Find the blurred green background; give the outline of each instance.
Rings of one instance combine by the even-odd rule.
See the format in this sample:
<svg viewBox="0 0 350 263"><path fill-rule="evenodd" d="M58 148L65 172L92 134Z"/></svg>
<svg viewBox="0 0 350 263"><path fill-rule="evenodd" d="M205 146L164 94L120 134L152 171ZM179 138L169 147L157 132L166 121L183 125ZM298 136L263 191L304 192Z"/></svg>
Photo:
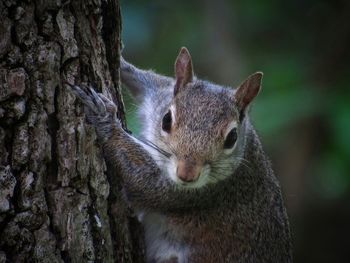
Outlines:
<svg viewBox="0 0 350 263"><path fill-rule="evenodd" d="M236 86L250 74L259 70L264 72L263 89L252 107L251 114L253 122L261 137L265 149L272 160L275 171L281 183L290 219L293 236L295 262L349 262L350 256L350 161L350 91L349 87L350 75L350 1L300 1L271 1L248 0L232 1L218 0L186 1L182 0L172 1L157 0L149 1L134 0L128 1L122 1L124 57L132 63L142 68L151 68L162 74L173 76L173 66L180 47L185 46L190 50L197 76L223 85ZM134 116L135 104L126 93L128 125L136 134L139 128Z"/></svg>

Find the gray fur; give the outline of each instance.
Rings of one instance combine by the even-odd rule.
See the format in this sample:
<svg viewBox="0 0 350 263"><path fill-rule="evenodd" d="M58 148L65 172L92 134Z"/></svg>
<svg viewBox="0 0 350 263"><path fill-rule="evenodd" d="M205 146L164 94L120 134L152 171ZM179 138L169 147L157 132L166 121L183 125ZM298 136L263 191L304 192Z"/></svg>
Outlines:
<svg viewBox="0 0 350 263"><path fill-rule="evenodd" d="M140 214L140 219L145 225L147 257L148 262L238 262L246 263L271 262L292 262L289 225L281 194L280 188L258 138L246 114L241 122L239 118L240 110L234 100L235 90L195 79L174 97L174 79L158 75L153 72L141 70L122 60L121 71L122 81L126 83L140 102L140 118L143 125L142 136L139 140L126 133L115 118L116 108L113 103L101 94L97 94L101 99L96 98L96 93L74 87L73 92L86 104L88 119L95 127L107 157L121 170L128 200ZM205 185L193 188L178 184L169 177L167 168L171 158L195 158L204 160L210 168L210 178ZM238 139L234 150L226 155L222 148L225 138L222 132L228 123L237 120ZM170 107L175 107L175 125L170 135L163 135L161 128L161 120Z"/></svg>

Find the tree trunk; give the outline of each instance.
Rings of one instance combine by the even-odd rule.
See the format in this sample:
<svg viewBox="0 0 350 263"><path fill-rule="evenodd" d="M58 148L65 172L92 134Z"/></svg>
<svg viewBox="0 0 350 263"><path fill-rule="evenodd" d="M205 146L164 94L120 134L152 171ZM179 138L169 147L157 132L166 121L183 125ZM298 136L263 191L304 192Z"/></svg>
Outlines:
<svg viewBox="0 0 350 263"><path fill-rule="evenodd" d="M120 19L119 2L111 0L77 0L71 1L49 0L22 1L2 0L0 4L0 204L0 263L5 262L143 262L142 235L137 220L131 216L128 208L122 198L121 189L116 172L104 161L101 150L98 146L93 128L85 123L83 109L81 105L69 91L64 83L92 83L97 90L112 94L119 106L119 116L125 125L124 112L120 89L119 75Z"/></svg>

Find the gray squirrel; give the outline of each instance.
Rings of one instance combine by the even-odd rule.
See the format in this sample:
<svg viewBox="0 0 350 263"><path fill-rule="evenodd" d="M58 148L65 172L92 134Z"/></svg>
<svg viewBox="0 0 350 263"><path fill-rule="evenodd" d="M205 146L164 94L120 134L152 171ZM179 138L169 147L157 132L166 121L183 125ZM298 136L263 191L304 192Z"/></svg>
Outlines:
<svg viewBox="0 0 350 263"><path fill-rule="evenodd" d="M115 104L106 96L86 87L71 86L73 92L86 106L86 116L89 122L94 125L106 158L120 170L127 198L137 212L145 230L146 262L208 262L277 263L292 262L290 234L289 225L279 186L256 133L249 120L248 109L251 103L261 89L262 73L258 72L250 76L236 89L228 88L198 79L194 76L191 56L186 48L182 48L175 62L175 78L165 77L150 71L138 69L121 58L121 78L140 104L139 111L142 128L140 139L136 138L125 131L116 117L117 109Z"/></svg>

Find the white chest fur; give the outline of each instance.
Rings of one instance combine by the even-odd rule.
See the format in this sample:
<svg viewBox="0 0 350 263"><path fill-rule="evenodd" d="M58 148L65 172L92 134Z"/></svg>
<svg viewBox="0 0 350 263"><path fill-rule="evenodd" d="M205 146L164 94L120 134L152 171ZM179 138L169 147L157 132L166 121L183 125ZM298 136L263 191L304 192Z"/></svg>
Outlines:
<svg viewBox="0 0 350 263"><path fill-rule="evenodd" d="M177 258L178 263L187 263L188 254L189 250L187 246L181 241L181 230L177 231L173 226L169 225L167 218L163 215L158 213L145 213L140 216L141 221L144 226L145 230L146 251L147 261L155 260L155 262L161 262L173 258Z"/></svg>

